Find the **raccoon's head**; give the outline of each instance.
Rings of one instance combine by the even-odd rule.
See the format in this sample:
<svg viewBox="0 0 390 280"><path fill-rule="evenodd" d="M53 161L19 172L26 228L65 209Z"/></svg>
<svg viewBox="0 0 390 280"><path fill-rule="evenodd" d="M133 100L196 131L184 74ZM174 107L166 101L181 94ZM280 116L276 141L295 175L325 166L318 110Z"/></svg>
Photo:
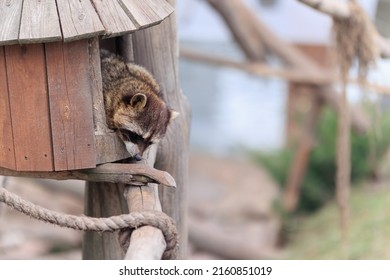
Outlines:
<svg viewBox="0 0 390 280"><path fill-rule="evenodd" d="M168 108L166 104L160 97L155 94L147 92L143 93L139 92L139 93L124 95L113 117L114 124L116 127L120 137L123 140L130 155L136 159L141 161L143 153L152 145L159 142L164 136L171 121L178 116L178 113Z"/></svg>

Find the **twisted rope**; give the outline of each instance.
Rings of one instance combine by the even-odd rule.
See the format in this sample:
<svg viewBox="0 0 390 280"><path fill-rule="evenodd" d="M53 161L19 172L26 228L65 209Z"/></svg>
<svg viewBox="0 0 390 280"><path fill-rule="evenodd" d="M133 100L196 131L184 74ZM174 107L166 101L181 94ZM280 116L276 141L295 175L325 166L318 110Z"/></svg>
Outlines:
<svg viewBox="0 0 390 280"><path fill-rule="evenodd" d="M0 201L3 202L12 208L33 218L63 227L71 228L77 230L103 232L111 232L123 229L130 228L136 229L136 228L147 225L155 227L161 230L166 241L166 249L163 255L163 259L170 259L174 258L177 244L177 231L172 218L162 212L156 211L132 212L130 214L126 214L104 218L96 218L92 217L71 215L49 210L25 200L1 187L0 188Z"/></svg>

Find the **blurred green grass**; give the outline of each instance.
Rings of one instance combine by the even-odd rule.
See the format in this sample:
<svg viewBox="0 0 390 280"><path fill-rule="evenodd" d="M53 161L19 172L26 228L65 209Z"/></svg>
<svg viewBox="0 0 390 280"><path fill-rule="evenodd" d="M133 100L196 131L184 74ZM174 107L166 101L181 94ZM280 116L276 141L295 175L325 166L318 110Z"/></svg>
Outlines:
<svg viewBox="0 0 390 280"><path fill-rule="evenodd" d="M290 237L290 241L286 248L286 259L317 259L321 260L346 259L361 259L365 260L374 259L390 259L390 188L381 186L379 187L369 183L360 186L354 189L351 195L350 204L350 220L348 236L349 241L347 247L343 250L341 241L340 218L337 206L334 202L330 202L317 212L305 218L296 218L296 224L295 229Z"/></svg>

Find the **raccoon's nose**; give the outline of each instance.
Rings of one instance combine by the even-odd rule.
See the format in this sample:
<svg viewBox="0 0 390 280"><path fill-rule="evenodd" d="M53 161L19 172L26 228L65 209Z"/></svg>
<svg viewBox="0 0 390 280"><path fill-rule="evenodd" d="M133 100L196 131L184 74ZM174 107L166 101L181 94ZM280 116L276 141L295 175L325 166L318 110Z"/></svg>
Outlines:
<svg viewBox="0 0 390 280"><path fill-rule="evenodd" d="M141 161L142 160L142 156L140 154L136 154L134 157L137 161Z"/></svg>

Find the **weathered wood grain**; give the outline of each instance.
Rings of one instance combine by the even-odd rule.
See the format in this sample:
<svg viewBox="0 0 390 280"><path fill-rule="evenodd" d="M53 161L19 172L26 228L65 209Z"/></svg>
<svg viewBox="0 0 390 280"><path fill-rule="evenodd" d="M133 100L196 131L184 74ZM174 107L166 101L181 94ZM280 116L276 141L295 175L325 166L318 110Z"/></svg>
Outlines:
<svg viewBox="0 0 390 280"><path fill-rule="evenodd" d="M5 59L4 47L0 47L0 166L5 168L16 169L15 160L13 138L11 118L10 112L8 90Z"/></svg>
<svg viewBox="0 0 390 280"><path fill-rule="evenodd" d="M172 13L175 9L165 0L118 0L121 5L127 14L133 21L137 27L146 27L160 22Z"/></svg>
<svg viewBox="0 0 390 280"><path fill-rule="evenodd" d="M50 124L50 114L46 78L46 73L44 53L44 49L42 44L5 46L6 54L7 73L9 88L10 106L11 110L15 152L16 165L16 169L22 171L53 171L53 159Z"/></svg>
<svg viewBox="0 0 390 280"><path fill-rule="evenodd" d="M129 158L130 156L123 142L116 133L112 132L111 133L107 133L103 135L95 135L96 157L96 164L99 164L113 162L123 159Z"/></svg>
<svg viewBox="0 0 390 280"><path fill-rule="evenodd" d="M23 5L21 22L19 36L19 42L22 43L47 42L54 41L58 41L62 38L58 14L57 13L57 9L56 2L52 0L23 0Z"/></svg>
<svg viewBox="0 0 390 280"><path fill-rule="evenodd" d="M2 0L0 3L0 45L14 44L18 42L20 22L23 1L17 0Z"/></svg>
<svg viewBox="0 0 390 280"><path fill-rule="evenodd" d="M164 0L49 0L0 0L0 45L5 45L18 43L36 43L61 41L67 42L84 38L90 38L102 35L105 37L117 36L159 23L174 11L173 7Z"/></svg>
<svg viewBox="0 0 390 280"><path fill-rule="evenodd" d="M93 108L93 114L95 134L96 158L96 164L99 164L121 160L130 157L122 140L120 140L116 133L110 130L107 126L102 87L101 66L99 48L99 42L97 38L89 39L89 65L90 69L89 71L91 84Z"/></svg>
<svg viewBox="0 0 390 280"><path fill-rule="evenodd" d="M77 158L79 162L77 165L84 168L96 166L96 154L93 122L92 93L91 82L89 74L89 47L88 40L80 40L78 41L64 44L64 53L65 71L68 93L73 96L73 100L69 98L71 101L74 116L78 123L73 128L75 135L74 134L76 144L74 153L77 154Z"/></svg>
<svg viewBox="0 0 390 280"><path fill-rule="evenodd" d="M104 33L104 28L94 8L89 0L57 0L57 5L60 18L63 37L64 42L76 40L83 38L87 38L96 36L100 35Z"/></svg>
<svg viewBox="0 0 390 280"><path fill-rule="evenodd" d="M85 208L84 212L86 216L97 217L107 217L124 213L128 213L126 202L123 195L124 189L124 185L120 184L87 182L85 194ZM123 251L119 243L117 233L107 233L85 232L83 239L83 249L82 258L85 260L98 260L102 259L107 260L118 260L123 259L124 255Z"/></svg>
<svg viewBox="0 0 390 280"><path fill-rule="evenodd" d="M137 28L118 2L117 0L92 0L96 10L99 15L100 19L104 26L106 31L105 32L104 37L109 37L116 36L136 30Z"/></svg>
<svg viewBox="0 0 390 280"><path fill-rule="evenodd" d="M87 183L85 202L85 214L89 216L96 216L96 217L113 215L113 213L127 213L131 211L156 210L161 210L161 206L158 195L157 184L150 184L138 187L132 186L127 186L126 192L123 185L119 184L99 183ZM125 257L127 259L161 259L166 246L164 237L160 229L149 226L145 226L134 230L131 235L130 244ZM118 242L118 238L114 235L91 233L86 233L84 237L83 246L83 259L123 259L123 254ZM149 176L154 169L149 166L154 163L156 152L156 146L146 155L147 160L147 164L139 164L131 165L135 168L148 170ZM127 206L124 200L124 192L127 200ZM158 171L172 178L171 176L164 172Z"/></svg>
<svg viewBox="0 0 390 280"><path fill-rule="evenodd" d="M144 185L148 183L158 183L170 187L176 187L176 184L173 178L168 173L140 164L114 164L110 163L108 164L104 164L92 169L57 171L53 172L25 171L17 171L0 167L0 175L7 176L27 177L36 178L43 178L61 180L75 179L96 182L105 182L131 184L138 186Z"/></svg>
<svg viewBox="0 0 390 280"><path fill-rule="evenodd" d="M157 260L162 259L162 256L166 248L166 242L161 230L150 226L145 226L132 231L130 238L130 244L125 256L125 259L139 260L143 259L148 260ZM144 186L136 187L130 186L126 186L125 195L129 211L129 213L136 211L146 211L151 210L162 211L161 203L159 197L159 192L158 185L154 184L145 184ZM137 165L144 166L150 168L154 165L156 158L157 150L157 146L153 145L148 151L143 161L138 163Z"/></svg>
<svg viewBox="0 0 390 280"><path fill-rule="evenodd" d="M47 76L50 108L51 112L50 116L51 120L54 161L54 170L62 170L73 169L75 161L74 157L78 155L73 154L73 147L76 143L75 142L73 129L77 122L74 118L71 101L69 98L69 94L67 89L65 71L62 42L60 43L50 43L45 45L45 49L47 69Z"/></svg>
<svg viewBox="0 0 390 280"><path fill-rule="evenodd" d="M95 157L95 144L92 105L92 95L89 77L89 63L88 40L62 44L62 42L45 44L46 59L51 120L54 158L54 164L55 170L71 170L76 169L91 168L96 166Z"/></svg>
<svg viewBox="0 0 390 280"><path fill-rule="evenodd" d="M95 135L102 135L111 131L107 126L105 110L104 103L103 90L101 70L101 66L99 45L99 41L96 37L92 39L89 39L89 68L92 94L93 112Z"/></svg>
<svg viewBox="0 0 390 280"><path fill-rule="evenodd" d="M161 260L166 247L166 242L161 231L155 228L148 226L144 226L133 231L130 238L130 244L125 256L125 259L132 260ZM127 187L126 198L130 213L136 211L147 211L149 210L162 211L160 201L158 195L158 184L148 184L147 186L139 187Z"/></svg>

